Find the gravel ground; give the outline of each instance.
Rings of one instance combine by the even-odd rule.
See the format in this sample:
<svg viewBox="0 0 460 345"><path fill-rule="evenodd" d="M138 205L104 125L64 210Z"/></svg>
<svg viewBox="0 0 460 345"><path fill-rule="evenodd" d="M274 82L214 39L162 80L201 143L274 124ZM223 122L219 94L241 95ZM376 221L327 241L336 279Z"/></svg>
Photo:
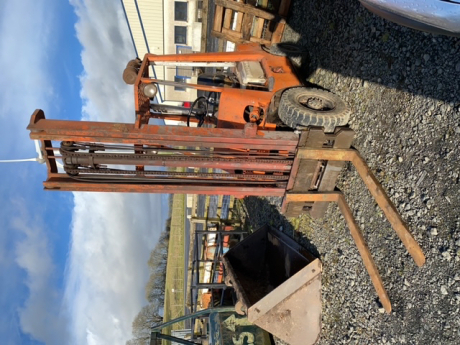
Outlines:
<svg viewBox="0 0 460 345"><path fill-rule="evenodd" d="M417 267L350 164L343 170L338 186L344 193L364 233L393 305L393 311L390 315L384 313L356 248L343 219L335 205L331 205L324 219L314 221L307 216L288 220L279 214L277 198L245 198L244 203L249 215L248 222L255 228L268 222L295 237L320 257L323 263L322 292L323 303L322 332L319 344L460 344L460 208L459 183L460 165L458 161L460 139L460 39L422 33L390 23L371 14L354 1L313 0L305 1L297 0L292 2L289 26L283 40L297 42L309 49L311 57L308 80L343 97L354 110L349 125L357 132L354 144L369 164L408 224L412 233L423 249L427 260L422 268Z"/></svg>

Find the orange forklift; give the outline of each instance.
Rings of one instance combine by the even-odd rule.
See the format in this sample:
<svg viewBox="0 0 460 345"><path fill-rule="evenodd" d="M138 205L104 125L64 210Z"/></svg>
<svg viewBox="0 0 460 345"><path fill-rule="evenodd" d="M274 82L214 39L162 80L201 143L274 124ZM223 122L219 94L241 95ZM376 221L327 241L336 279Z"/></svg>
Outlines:
<svg viewBox="0 0 460 345"><path fill-rule="evenodd" d="M48 169L48 175L44 185L46 190L102 192L225 194L238 196L283 196L282 211L288 218L308 211L312 217L323 217L329 202L337 203L345 219L381 302L387 312L391 312L390 300L364 238L343 195L335 186L338 175L346 162L352 162L366 186L418 266L424 265L425 256L391 201L359 153L351 148L354 132L346 126L350 115L350 109L339 97L328 91L303 86L289 58L301 55L302 50L290 44L279 44L266 48L254 43L237 45L235 52L170 55L161 56L146 54L143 60L131 60L123 73L123 79L134 86L136 119L134 123L47 120L42 110L35 110L28 127L31 138L41 142L41 150ZM221 70L218 74L199 79L197 84L160 80L151 75L150 66L188 67L193 69L214 68ZM159 89L166 86L196 89L200 93L189 108L159 104L154 101ZM185 122L188 126L170 126L149 124L151 118L174 119ZM308 308L300 308L293 323L305 319ZM243 305L256 325L258 316L251 313L251 305ZM63 170L58 168L58 160L62 160ZM60 142L60 147L52 147L55 141ZM319 263L315 276L322 271Z"/></svg>
<svg viewBox="0 0 460 345"><path fill-rule="evenodd" d="M193 121L200 127L204 124L214 125L218 128L236 128L243 129L246 123L256 123L260 129L273 130L289 127L291 129L304 129L311 126L323 127L326 133L332 133L336 127L346 125L350 115L350 111L346 104L336 95L327 91L304 86L290 61L290 57L301 57L306 54L300 47L289 43L280 43L265 47L255 43L236 45L236 52L163 55L146 54L143 61L133 60L129 62L123 74L124 82L135 85L136 114L144 122L151 118L170 119L180 117L190 125ZM198 76L198 84L183 83L156 79L149 75L149 67L173 67L192 68L196 71L201 71L205 68L218 68L224 72ZM202 96L190 101L192 106L188 109L149 102L156 96L159 85L191 88L202 92ZM182 110L182 114L177 114L177 110Z"/></svg>

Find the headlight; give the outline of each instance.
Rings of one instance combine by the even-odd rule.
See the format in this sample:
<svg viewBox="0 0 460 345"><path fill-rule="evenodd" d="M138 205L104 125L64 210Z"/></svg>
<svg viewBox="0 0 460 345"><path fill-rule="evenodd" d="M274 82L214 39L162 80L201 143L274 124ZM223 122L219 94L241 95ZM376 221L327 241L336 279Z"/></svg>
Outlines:
<svg viewBox="0 0 460 345"><path fill-rule="evenodd" d="M145 96L149 98L153 98L155 97L158 90L156 85L152 83L148 83L150 84L145 84L143 88L143 92Z"/></svg>

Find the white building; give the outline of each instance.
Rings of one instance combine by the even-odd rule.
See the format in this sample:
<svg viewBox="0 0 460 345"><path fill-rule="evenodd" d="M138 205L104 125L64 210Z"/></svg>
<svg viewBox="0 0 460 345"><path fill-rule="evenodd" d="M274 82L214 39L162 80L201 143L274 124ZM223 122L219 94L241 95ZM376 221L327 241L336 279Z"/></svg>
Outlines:
<svg viewBox="0 0 460 345"><path fill-rule="evenodd" d="M159 54L177 54L201 51L201 39L202 31L201 14L202 0L121 0L132 39L137 56L142 59L146 53ZM196 73L191 67L156 67L152 74L158 79L187 83L196 83ZM197 99L197 92L193 89L174 86L161 86L158 101L162 103L172 101L180 102L193 100Z"/></svg>

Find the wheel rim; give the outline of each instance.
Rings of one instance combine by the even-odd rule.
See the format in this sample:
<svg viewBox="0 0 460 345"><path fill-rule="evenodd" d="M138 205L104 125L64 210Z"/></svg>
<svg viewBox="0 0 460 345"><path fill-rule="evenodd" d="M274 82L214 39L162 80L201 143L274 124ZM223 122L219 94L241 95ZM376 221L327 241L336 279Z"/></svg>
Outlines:
<svg viewBox="0 0 460 345"><path fill-rule="evenodd" d="M306 108L316 111L327 112L335 109L335 103L331 100L315 96L302 95L300 96L299 96L297 100L300 104Z"/></svg>

